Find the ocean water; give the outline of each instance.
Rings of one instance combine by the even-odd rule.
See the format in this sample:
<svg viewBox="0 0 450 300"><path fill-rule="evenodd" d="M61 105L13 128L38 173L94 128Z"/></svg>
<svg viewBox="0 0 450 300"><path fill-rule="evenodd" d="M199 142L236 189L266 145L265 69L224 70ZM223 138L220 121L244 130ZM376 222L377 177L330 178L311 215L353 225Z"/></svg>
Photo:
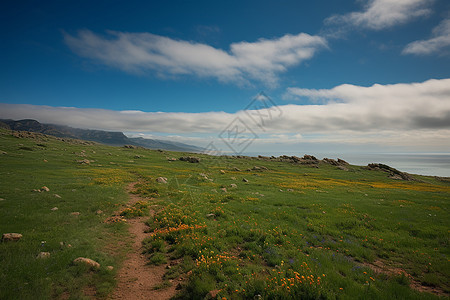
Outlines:
<svg viewBox="0 0 450 300"><path fill-rule="evenodd" d="M382 163L390 166L407 173L433 176L450 177L450 153L369 153L307 153L313 155L322 160L324 157L337 159L340 158L354 165L360 165L364 166L370 163ZM269 153L246 153L245 155L253 156L262 155L266 156L295 155L301 157L306 153Z"/></svg>

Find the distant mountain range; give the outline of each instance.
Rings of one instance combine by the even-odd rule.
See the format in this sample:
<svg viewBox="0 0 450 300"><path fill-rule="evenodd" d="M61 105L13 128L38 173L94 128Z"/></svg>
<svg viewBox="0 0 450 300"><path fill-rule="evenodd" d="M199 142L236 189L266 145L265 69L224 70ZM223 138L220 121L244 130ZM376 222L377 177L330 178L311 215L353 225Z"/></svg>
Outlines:
<svg viewBox="0 0 450 300"><path fill-rule="evenodd" d="M203 152L204 148L199 147L182 143L155 139L146 139L141 137L135 138L130 138L126 136L121 132L113 132L98 130L93 130L74 128L67 126L51 124L44 124L32 119L16 120L4 120L0 119L0 127L2 127L17 131L26 131L35 132L60 137L79 139L98 142L104 144L115 146L131 145L144 147L150 149L158 149L174 151L189 152Z"/></svg>

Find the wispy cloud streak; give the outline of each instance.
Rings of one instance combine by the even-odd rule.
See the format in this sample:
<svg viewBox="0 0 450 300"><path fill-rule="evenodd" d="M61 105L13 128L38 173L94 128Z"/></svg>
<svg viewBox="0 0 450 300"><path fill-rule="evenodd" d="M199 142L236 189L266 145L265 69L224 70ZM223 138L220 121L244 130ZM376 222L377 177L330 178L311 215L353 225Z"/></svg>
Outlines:
<svg viewBox="0 0 450 300"><path fill-rule="evenodd" d="M206 44L174 39L149 33L132 33L112 31L108 31L106 35L100 35L88 30L80 30L77 35L64 34L64 40L71 50L82 57L88 58L97 63L132 73L143 73L152 72L158 75L167 76L173 76L192 75L200 77L211 77L223 82L230 82L240 84L248 84L254 80L260 81L272 86L277 84L279 74L284 72L289 68L300 64L304 61L310 59L320 50L327 47L327 41L322 37L302 33L295 35L285 35L279 38L269 39L260 39L255 42L241 42L231 44L229 51L218 49Z"/></svg>

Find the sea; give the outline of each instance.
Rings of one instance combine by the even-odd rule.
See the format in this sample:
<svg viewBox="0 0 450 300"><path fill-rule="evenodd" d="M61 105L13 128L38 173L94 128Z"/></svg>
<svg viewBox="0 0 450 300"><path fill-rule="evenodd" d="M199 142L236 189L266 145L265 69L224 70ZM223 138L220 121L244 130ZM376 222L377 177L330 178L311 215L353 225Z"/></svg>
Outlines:
<svg viewBox="0 0 450 300"><path fill-rule="evenodd" d="M450 153L363 153L314 153L313 155L319 159L327 158L342 159L353 165L358 165L365 166L370 163L380 163L385 164L407 173L432 176L450 177ZM297 153L293 152L287 153L275 152L267 153L261 152L263 153L245 153L245 155L252 156L256 156L260 155L267 156L276 156L285 155L302 157L305 153Z"/></svg>

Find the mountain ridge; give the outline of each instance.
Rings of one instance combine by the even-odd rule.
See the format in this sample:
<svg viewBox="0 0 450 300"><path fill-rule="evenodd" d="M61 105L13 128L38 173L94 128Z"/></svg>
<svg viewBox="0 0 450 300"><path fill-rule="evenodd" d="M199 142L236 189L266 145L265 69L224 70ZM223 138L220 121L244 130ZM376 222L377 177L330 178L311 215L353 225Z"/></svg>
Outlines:
<svg viewBox="0 0 450 300"><path fill-rule="evenodd" d="M8 119L0 119L0 127L2 127L17 131L27 131L40 133L63 138L71 138L97 142L108 145L117 146L130 145L139 146L150 149L158 149L185 152L204 152L203 148L192 145L164 140L154 139L146 139L141 137L135 138L128 137L122 132L117 132L88 129L83 129L62 125L41 123L37 120L29 119L16 120Z"/></svg>

